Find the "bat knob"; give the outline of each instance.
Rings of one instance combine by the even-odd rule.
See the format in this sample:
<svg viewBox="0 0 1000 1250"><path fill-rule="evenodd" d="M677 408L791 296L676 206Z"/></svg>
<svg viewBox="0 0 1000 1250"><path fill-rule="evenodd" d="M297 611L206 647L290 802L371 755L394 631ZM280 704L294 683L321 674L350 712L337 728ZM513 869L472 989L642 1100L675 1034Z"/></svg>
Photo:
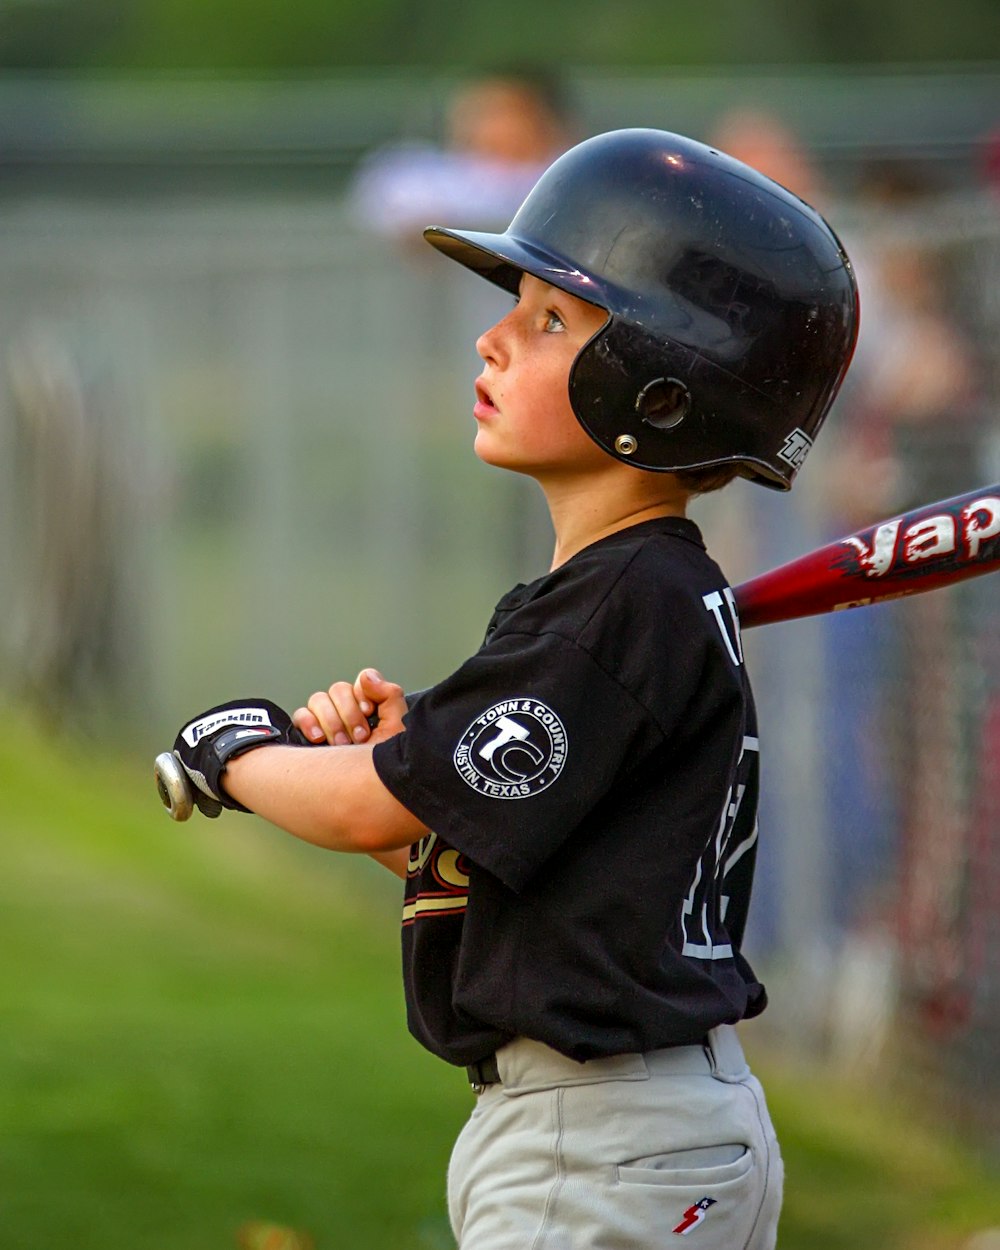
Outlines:
<svg viewBox="0 0 1000 1250"><path fill-rule="evenodd" d="M194 800L190 783L182 767L174 754L165 751L157 756L154 763L154 775L160 800L171 817L176 821L186 821L193 814Z"/></svg>

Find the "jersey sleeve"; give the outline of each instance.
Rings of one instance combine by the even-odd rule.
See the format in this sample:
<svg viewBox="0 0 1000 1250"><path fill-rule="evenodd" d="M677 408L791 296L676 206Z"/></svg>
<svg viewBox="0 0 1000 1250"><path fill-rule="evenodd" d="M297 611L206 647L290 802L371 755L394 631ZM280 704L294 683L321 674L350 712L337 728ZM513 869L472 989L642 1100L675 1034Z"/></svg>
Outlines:
<svg viewBox="0 0 1000 1250"><path fill-rule="evenodd" d="M601 666L585 648L560 635L507 634L494 640L446 680L424 693L406 718L406 731L375 747L374 764L381 781L398 800L446 842L514 891L521 891L585 817L627 779L628 771L662 740L662 732L642 704Z"/></svg>

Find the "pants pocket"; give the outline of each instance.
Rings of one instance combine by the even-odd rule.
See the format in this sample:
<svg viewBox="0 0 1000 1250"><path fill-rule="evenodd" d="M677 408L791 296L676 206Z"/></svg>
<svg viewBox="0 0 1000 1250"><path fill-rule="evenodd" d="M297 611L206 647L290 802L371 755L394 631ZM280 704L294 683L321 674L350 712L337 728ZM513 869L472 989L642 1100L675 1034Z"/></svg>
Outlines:
<svg viewBox="0 0 1000 1250"><path fill-rule="evenodd" d="M749 1173L754 1164L753 1152L746 1144L726 1143L707 1147L692 1148L633 1159L617 1166L617 1180L623 1184L691 1187L718 1185L737 1181Z"/></svg>
<svg viewBox="0 0 1000 1250"><path fill-rule="evenodd" d="M634 1232L612 1243L616 1248L664 1246L664 1235L697 1233L697 1250L774 1250L774 1230L770 1222L761 1220L768 1180L768 1160L746 1144L733 1142L682 1150L628 1160L617 1167L619 1208L623 1226L626 1218L634 1222Z"/></svg>

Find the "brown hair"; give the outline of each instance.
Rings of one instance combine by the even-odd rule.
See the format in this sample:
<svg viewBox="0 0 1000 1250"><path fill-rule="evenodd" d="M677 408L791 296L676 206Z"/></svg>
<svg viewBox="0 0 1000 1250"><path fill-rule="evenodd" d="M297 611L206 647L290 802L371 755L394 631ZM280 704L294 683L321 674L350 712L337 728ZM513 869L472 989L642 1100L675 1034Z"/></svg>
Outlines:
<svg viewBox="0 0 1000 1250"><path fill-rule="evenodd" d="M677 470L673 475L681 486L693 495L703 495L723 488L741 474L741 468L739 464L728 463L700 468Z"/></svg>

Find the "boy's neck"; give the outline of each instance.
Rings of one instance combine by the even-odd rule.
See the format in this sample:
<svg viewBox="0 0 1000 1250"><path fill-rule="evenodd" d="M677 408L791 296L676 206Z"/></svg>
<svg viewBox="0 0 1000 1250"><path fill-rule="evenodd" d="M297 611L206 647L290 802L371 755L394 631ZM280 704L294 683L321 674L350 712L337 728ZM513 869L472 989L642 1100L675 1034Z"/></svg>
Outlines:
<svg viewBox="0 0 1000 1250"><path fill-rule="evenodd" d="M555 545L551 568L555 570L583 549L612 534L643 522L663 517L685 517L690 492L681 487L671 475L643 473L626 467L625 476L616 474L595 489L594 483L541 483L549 508L555 533Z"/></svg>

